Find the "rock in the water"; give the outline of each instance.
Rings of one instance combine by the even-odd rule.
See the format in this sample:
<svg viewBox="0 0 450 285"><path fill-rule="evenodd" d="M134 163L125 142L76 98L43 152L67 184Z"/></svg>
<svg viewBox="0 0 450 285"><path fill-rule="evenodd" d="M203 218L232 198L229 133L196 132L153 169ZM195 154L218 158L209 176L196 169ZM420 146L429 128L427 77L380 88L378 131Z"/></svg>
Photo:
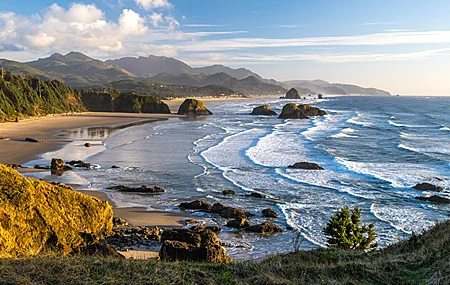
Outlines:
<svg viewBox="0 0 450 285"><path fill-rule="evenodd" d="M91 143L85 143L84 146L87 147L91 147Z"/></svg>
<svg viewBox="0 0 450 285"><path fill-rule="evenodd" d="M278 114L274 111L270 109L270 105L267 104L265 105L254 108L251 114L249 115L264 115L269 116L276 115Z"/></svg>
<svg viewBox="0 0 450 285"><path fill-rule="evenodd" d="M278 214L273 210L269 208L262 210L262 215L265 217L274 218L278 218Z"/></svg>
<svg viewBox="0 0 450 285"><path fill-rule="evenodd" d="M25 141L30 142L36 143L40 143L45 142L43 140L39 140L31 138L25 138Z"/></svg>
<svg viewBox="0 0 450 285"><path fill-rule="evenodd" d="M442 188L438 186L434 185L430 183L422 183L415 185L413 188L417 190L424 191L434 191L439 192L441 193L446 191Z"/></svg>
<svg viewBox="0 0 450 285"><path fill-rule="evenodd" d="M245 228L249 226L251 226L245 218L236 218L236 219L229 221L228 222L226 225L228 227L237 228L235 229Z"/></svg>
<svg viewBox="0 0 450 285"><path fill-rule="evenodd" d="M279 117L279 118L284 119L307 119L311 116L323 116L328 114L324 111L318 108L312 106L308 104L303 104L297 105L293 103L289 103L291 104L286 104L283 108L282 112Z"/></svg>
<svg viewBox="0 0 450 285"><path fill-rule="evenodd" d="M202 101L194 99L186 99L183 103L179 108L178 113L178 115L212 115L212 112L209 111L206 106Z"/></svg>
<svg viewBox="0 0 450 285"><path fill-rule="evenodd" d="M109 187L106 189L110 190L114 190L122 192L135 193L139 193L158 194L163 193L166 191L164 189L156 186L154 187L150 187L146 185L142 185L141 187L134 188L126 186L120 185L118 186Z"/></svg>
<svg viewBox="0 0 450 285"><path fill-rule="evenodd" d="M301 99L301 97L297 89L293 88L292 88L287 92L285 97L281 97L281 99Z"/></svg>
<svg viewBox="0 0 450 285"><path fill-rule="evenodd" d="M284 230L277 225L269 222L265 222L265 223L250 226L244 229L247 231L265 234L271 234L284 232L282 231Z"/></svg>
<svg viewBox="0 0 450 285"><path fill-rule="evenodd" d="M437 203L450 204L450 199L448 198L443 197L435 195L434 195L430 197L416 197L416 199L423 201L427 201Z"/></svg>
<svg viewBox="0 0 450 285"><path fill-rule="evenodd" d="M49 170L50 168L50 166L35 165L34 168L35 169L45 170Z"/></svg>
<svg viewBox="0 0 450 285"><path fill-rule="evenodd" d="M318 99L323 99L323 94L318 94Z"/></svg>
<svg viewBox="0 0 450 285"><path fill-rule="evenodd" d="M8 258L16 256L35 256L43 250L51 249L66 254L81 246L93 244L111 234L113 213L112 208L107 202L42 181L30 178L26 178L13 169L0 164L0 188L3 192L0 196L0 258Z"/></svg>
<svg viewBox="0 0 450 285"><path fill-rule="evenodd" d="M217 203L211 208L211 212L214 213L218 214L222 217L227 218L246 218L252 216L252 214L244 210L237 208L221 205L223 204Z"/></svg>
<svg viewBox="0 0 450 285"><path fill-rule="evenodd" d="M75 167L80 168L91 168L92 166L92 164L84 161L82 160L73 160L66 163L68 164Z"/></svg>
<svg viewBox="0 0 450 285"><path fill-rule="evenodd" d="M198 200L196 201L185 203L181 203L179 206L180 208L196 210L203 210L210 211L212 207L212 205L202 200Z"/></svg>
<svg viewBox="0 0 450 285"><path fill-rule="evenodd" d="M120 169L121 167L116 165L114 165L110 167L112 168L110 169Z"/></svg>
<svg viewBox="0 0 450 285"><path fill-rule="evenodd" d="M164 231L161 237L161 241L163 244L160 250L159 255L160 259L164 261L194 261L220 263L230 263L232 261L227 255L215 233L209 230L199 227L195 230L189 229L181 229Z"/></svg>
<svg viewBox="0 0 450 285"><path fill-rule="evenodd" d="M60 172L68 171L73 169L69 166L67 166L63 160L55 158L52 158L50 169L53 171Z"/></svg>
<svg viewBox="0 0 450 285"><path fill-rule="evenodd" d="M289 165L288 168L297 169L314 170L324 170L324 168L320 167L318 164L309 162L298 162L293 165Z"/></svg>
<svg viewBox="0 0 450 285"><path fill-rule="evenodd" d="M256 198L264 198L266 197L262 194L257 192L253 192L248 195L249 196Z"/></svg>
<svg viewBox="0 0 450 285"><path fill-rule="evenodd" d="M223 190L222 194L225 195L234 195L237 193L233 190Z"/></svg>

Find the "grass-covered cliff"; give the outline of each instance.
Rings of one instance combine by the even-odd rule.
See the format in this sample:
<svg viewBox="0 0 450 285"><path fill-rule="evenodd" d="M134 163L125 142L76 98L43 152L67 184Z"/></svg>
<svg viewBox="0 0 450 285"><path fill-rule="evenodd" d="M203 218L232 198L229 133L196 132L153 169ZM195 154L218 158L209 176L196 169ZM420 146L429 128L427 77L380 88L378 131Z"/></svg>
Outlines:
<svg viewBox="0 0 450 285"><path fill-rule="evenodd" d="M10 71L6 71L2 69L0 72L0 122L15 120L17 118L33 116L41 116L51 114L58 114L72 112L81 112L86 110L81 100L79 92L64 84L56 80L48 81L41 81L38 77L13 75Z"/></svg>
<svg viewBox="0 0 450 285"><path fill-rule="evenodd" d="M69 253L74 249L98 241L111 233L113 213L112 208L108 203L80 193L65 187L55 185L39 180L24 177L16 171L0 164L0 258L23 256L34 256L43 251L54 251L62 253Z"/></svg>

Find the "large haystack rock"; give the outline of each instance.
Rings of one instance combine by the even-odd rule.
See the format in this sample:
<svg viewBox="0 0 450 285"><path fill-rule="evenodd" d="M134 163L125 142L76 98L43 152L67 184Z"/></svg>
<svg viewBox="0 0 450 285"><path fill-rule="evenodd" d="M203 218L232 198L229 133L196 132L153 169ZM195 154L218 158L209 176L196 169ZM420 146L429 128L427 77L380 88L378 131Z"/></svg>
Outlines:
<svg viewBox="0 0 450 285"><path fill-rule="evenodd" d="M311 116L323 116L328 114L324 111L318 108L312 106L308 104L303 104L297 105L293 103L289 103L291 104L287 104L283 107L282 112L279 117L279 118L284 119L307 119Z"/></svg>
<svg viewBox="0 0 450 285"><path fill-rule="evenodd" d="M268 116L277 115L277 113L275 111L271 110L270 105L267 104L262 106L256 107L255 107L250 115L263 115Z"/></svg>
<svg viewBox="0 0 450 285"><path fill-rule="evenodd" d="M301 97L297 89L293 88L291 88L286 94L285 99L301 99Z"/></svg>
<svg viewBox="0 0 450 285"><path fill-rule="evenodd" d="M0 164L0 258L20 256L33 256L46 249L52 249L67 255L76 248L93 244L111 234L113 214L112 207L106 202L100 200L63 187L38 180L24 177L16 171Z"/></svg>
<svg viewBox="0 0 450 285"><path fill-rule="evenodd" d="M186 99L183 103L179 108L178 115L212 115L212 112L209 111L206 106L202 101L194 99Z"/></svg>

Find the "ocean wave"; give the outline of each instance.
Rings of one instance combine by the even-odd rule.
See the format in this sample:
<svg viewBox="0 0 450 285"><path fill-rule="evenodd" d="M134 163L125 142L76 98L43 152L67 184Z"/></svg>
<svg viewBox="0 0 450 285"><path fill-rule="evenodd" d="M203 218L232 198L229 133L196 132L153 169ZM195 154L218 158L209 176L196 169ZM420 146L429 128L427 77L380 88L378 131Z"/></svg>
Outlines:
<svg viewBox="0 0 450 285"><path fill-rule="evenodd" d="M341 131L341 132L330 136L330 138L358 138L358 136L353 135L349 135L352 133L357 132L357 130L350 128L346 128Z"/></svg>
<svg viewBox="0 0 450 285"><path fill-rule="evenodd" d="M449 131L450 133L450 128L444 125L441 125L440 129L438 130L443 131Z"/></svg>
<svg viewBox="0 0 450 285"><path fill-rule="evenodd" d="M446 147L433 147L423 148L413 147L403 144L399 144L398 147L399 148L407 150L421 154L437 154L450 155L450 149Z"/></svg>

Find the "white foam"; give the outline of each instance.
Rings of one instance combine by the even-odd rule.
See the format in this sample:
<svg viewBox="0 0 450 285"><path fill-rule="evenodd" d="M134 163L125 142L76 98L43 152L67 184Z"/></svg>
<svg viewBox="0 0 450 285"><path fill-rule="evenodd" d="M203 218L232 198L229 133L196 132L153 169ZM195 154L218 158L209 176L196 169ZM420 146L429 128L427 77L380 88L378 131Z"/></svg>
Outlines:
<svg viewBox="0 0 450 285"><path fill-rule="evenodd" d="M398 147L399 148L422 154L443 154L447 155L450 154L450 149L445 147L427 147L429 148L411 147L411 146L404 144L399 144Z"/></svg>

